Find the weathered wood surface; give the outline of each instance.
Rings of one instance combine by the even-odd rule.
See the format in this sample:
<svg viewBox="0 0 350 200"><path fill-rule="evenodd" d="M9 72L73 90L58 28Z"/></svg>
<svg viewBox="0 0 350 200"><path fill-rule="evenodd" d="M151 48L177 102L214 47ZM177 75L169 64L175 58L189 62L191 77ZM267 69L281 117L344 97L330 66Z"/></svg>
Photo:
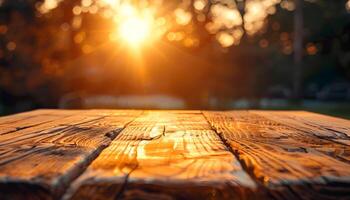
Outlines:
<svg viewBox="0 0 350 200"><path fill-rule="evenodd" d="M28 128L58 119L68 116L73 115L71 114L76 113L78 112L70 111L57 111L53 114L54 113L50 113L50 110L36 110L38 111L27 112L14 115L0 118L0 133L1 135L9 133L23 129Z"/></svg>
<svg viewBox="0 0 350 200"><path fill-rule="evenodd" d="M0 118L0 199L62 199L66 200L85 199L350 199L350 121L342 119L306 112L274 111L227 111L221 112L199 111L177 111L87 110L38 110Z"/></svg>
<svg viewBox="0 0 350 200"><path fill-rule="evenodd" d="M279 118L275 115L279 113L263 112L234 111L236 112L205 112L206 117L223 139L237 153L239 158L250 172L255 179L260 181L269 191L271 197L279 199L329 199L350 198L350 147L345 144L337 143L322 137L316 137L319 135L330 134L317 131L317 124L310 122L313 129L300 125L296 122L288 123L289 121L280 120L276 121L271 119ZM307 115L314 115L316 122L319 115L304 113ZM332 135L333 139L337 139L337 135ZM298 119L303 119L301 114ZM283 113L290 116L291 113Z"/></svg>
<svg viewBox="0 0 350 200"><path fill-rule="evenodd" d="M114 199L118 197L127 199L132 198L139 198L150 199L154 198L171 199L176 198L185 199L197 198L208 199L217 198L236 199L256 189L254 181L248 176L234 156L226 147L201 114L191 113L147 112L127 126L118 136L101 154L90 166L80 178L74 183L69 195L73 199L86 199L92 196L96 199Z"/></svg>
<svg viewBox="0 0 350 200"><path fill-rule="evenodd" d="M23 119L23 124L33 124L25 129L20 128L17 132L7 132L0 135L0 199L47 199L54 198L60 195L74 178L80 174L84 168L103 148L107 146L120 130L129 122L142 112L136 111L132 112L118 111L66 111L70 114L62 114L61 112L45 111L37 111L40 115L34 114L16 115L14 120L8 119L2 120L4 124L11 122L11 127L23 127L20 119ZM53 116L49 121L47 116Z"/></svg>
<svg viewBox="0 0 350 200"><path fill-rule="evenodd" d="M267 112L259 111L251 111L257 114L263 115L266 117L304 131L311 133L317 137L331 140L349 145L350 145L350 121L348 120L336 118L328 116L301 111L292 112L274 111Z"/></svg>

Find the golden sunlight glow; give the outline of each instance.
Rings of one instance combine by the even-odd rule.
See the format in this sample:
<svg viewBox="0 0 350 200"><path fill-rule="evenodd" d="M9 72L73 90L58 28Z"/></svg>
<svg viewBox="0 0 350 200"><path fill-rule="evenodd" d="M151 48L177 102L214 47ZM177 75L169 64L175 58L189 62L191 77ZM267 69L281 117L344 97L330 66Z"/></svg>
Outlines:
<svg viewBox="0 0 350 200"><path fill-rule="evenodd" d="M82 4L74 6L72 10L74 17L71 25L74 30L78 30L82 24L82 14L97 14L107 19L111 19L115 23L109 36L110 40L115 41L117 40L126 42L128 45L136 47L148 41L152 41L158 39L166 38L170 41L181 42L186 46L194 46L198 43L197 39L191 37L191 33L197 23L193 23L193 19L197 19L205 28L210 34L214 35L217 41L222 47L227 48L233 45L239 45L244 34L251 36L262 33L264 29L268 24L268 16L275 14L277 10L278 5L282 8L292 12L295 8L295 2L292 0L244 0L244 7L240 7L238 2L243 2L243 0L231 1L233 0L181 0L177 1L153 0L142 0L138 1L128 0L80 0ZM59 6L64 0L43 0L38 5L38 10L43 14L47 13ZM78 35L74 40L76 43L83 44L81 37ZM350 12L350 0L347 0L346 7L347 11ZM292 47L286 44L289 53ZM306 0L313 3L316 0ZM262 47L266 43L262 42Z"/></svg>
<svg viewBox="0 0 350 200"><path fill-rule="evenodd" d="M157 22L155 19L151 10L147 8L139 9L131 4L126 3L120 5L115 14L115 20L117 28L116 37L125 42L129 45L133 47L137 47L142 45L146 42L154 38Z"/></svg>
<svg viewBox="0 0 350 200"><path fill-rule="evenodd" d="M150 37L151 28L151 24L150 21L144 18L134 16L126 19L119 24L119 34L122 40L132 45L139 45L145 41Z"/></svg>

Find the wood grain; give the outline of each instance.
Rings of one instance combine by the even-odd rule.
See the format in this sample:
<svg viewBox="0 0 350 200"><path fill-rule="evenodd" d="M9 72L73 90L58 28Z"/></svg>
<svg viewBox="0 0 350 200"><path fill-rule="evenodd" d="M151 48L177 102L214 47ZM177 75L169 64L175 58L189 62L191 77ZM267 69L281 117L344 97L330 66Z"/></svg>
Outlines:
<svg viewBox="0 0 350 200"><path fill-rule="evenodd" d="M316 137L313 132L308 132L300 126L293 127L285 125L256 114L245 111L234 111L230 112L204 112L205 115L208 120L221 136L231 147L253 176L261 182L269 191L271 198L282 199L331 199L348 198L350 193L350 166L348 162L349 158L349 150L348 146L336 143Z"/></svg>
<svg viewBox="0 0 350 200"><path fill-rule="evenodd" d="M56 118L27 128L1 135L0 136L0 199L47 199L58 198L74 178L79 175L90 162L105 148L123 127L141 113L141 111L114 111L93 110L89 111L70 111L68 116L63 114L60 118ZM34 113L31 117L41 121L45 121L47 113L38 115ZM21 126L21 121L16 121L16 125ZM60 114L53 114L54 117ZM5 119L8 122L11 118ZM28 123L25 119L23 123Z"/></svg>
<svg viewBox="0 0 350 200"><path fill-rule="evenodd" d="M214 199L236 199L241 198L257 188L255 184L243 170L239 163L214 131L213 132L201 113L173 112L153 112L145 113L127 126L112 142L76 181L64 199L114 199L118 198L127 199L189 199L193 198Z"/></svg>
<svg viewBox="0 0 350 200"><path fill-rule="evenodd" d="M318 137L342 143L350 146L350 121L348 120L337 118L319 114L309 112L299 111L251 111L254 113L262 115L270 119L301 130L305 130L310 133Z"/></svg>
<svg viewBox="0 0 350 200"><path fill-rule="evenodd" d="M53 112L49 110L37 110L35 111L22 113L9 116L3 117L0 118L0 135L6 134L20 130L28 128L58 119L75 114L78 112L76 111L72 111L62 110Z"/></svg>
<svg viewBox="0 0 350 200"><path fill-rule="evenodd" d="M350 121L302 111L240 111L212 112L192 110L135 111L130 110L38 110L0 118L0 199L58 199L62 197L64 200L87 199L350 199Z"/></svg>

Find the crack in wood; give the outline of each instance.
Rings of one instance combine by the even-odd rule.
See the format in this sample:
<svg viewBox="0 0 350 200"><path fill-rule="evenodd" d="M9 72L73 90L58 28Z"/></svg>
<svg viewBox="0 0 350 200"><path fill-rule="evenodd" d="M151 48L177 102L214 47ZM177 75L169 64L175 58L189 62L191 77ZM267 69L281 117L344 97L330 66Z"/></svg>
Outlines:
<svg viewBox="0 0 350 200"><path fill-rule="evenodd" d="M133 171L137 169L138 165L138 162L135 167L132 169L126 174L124 182L123 182L119 191L119 192L115 195L114 200L122 199L121 198L126 190L128 184L129 178Z"/></svg>
<svg viewBox="0 0 350 200"><path fill-rule="evenodd" d="M120 190L116 195L114 199L115 200L121 199L121 198L126 190L129 180L130 175L139 167L139 163L136 161L137 163L134 168L129 171L126 175L124 183L122 185ZM146 138L141 138L140 141L147 141L156 140L160 139L160 138L165 136L165 126L162 126L162 133L154 137ZM137 150L136 153L135 157L137 157Z"/></svg>

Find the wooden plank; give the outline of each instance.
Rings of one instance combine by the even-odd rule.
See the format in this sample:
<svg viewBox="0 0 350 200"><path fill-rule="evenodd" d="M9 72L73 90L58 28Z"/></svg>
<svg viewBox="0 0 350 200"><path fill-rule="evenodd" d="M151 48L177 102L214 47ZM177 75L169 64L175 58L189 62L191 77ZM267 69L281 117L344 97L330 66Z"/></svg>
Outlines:
<svg viewBox="0 0 350 200"><path fill-rule="evenodd" d="M0 136L0 199L47 199L58 198L64 191L71 181L79 175L84 169L111 141L123 127L141 113L141 111L98 111L92 111L80 112L75 115L35 126Z"/></svg>
<svg viewBox="0 0 350 200"><path fill-rule="evenodd" d="M264 116L268 118L302 130L306 130L316 136L322 138L345 144L350 145L350 121L348 120L337 118L319 114L309 112L301 111L253 111L253 113L259 114Z"/></svg>
<svg viewBox="0 0 350 200"><path fill-rule="evenodd" d="M66 117L70 116L75 115L81 111L66 111L68 110L62 111L62 110L55 112L52 110L37 110L35 111L22 113L9 116L3 117L0 118L0 135L8 134L9 133L28 128L49 122Z"/></svg>
<svg viewBox="0 0 350 200"><path fill-rule="evenodd" d="M337 199L343 197L349 197L350 191L350 178L349 151L347 145L336 144L330 141L323 140L297 128L293 128L268 119L262 116L245 111L234 111L230 112L203 112L208 120L221 136L232 148L236 153L238 157L245 165L253 177L260 181L269 191L271 198L282 199ZM340 154L346 161L336 156L335 155ZM333 153L326 152L327 146Z"/></svg>
<svg viewBox="0 0 350 200"><path fill-rule="evenodd" d="M311 124L306 121L305 123L302 118L295 118L294 115L304 113L313 116L317 118L319 115L306 112L275 111L248 111L252 113L257 114L274 122L278 124L283 124L284 132L293 132L288 136L301 142L302 142L305 147L310 147L318 151L331 156L334 158L347 163L350 163L350 146L343 141L348 141L346 134L319 126L315 124ZM338 126L333 128L338 129Z"/></svg>
<svg viewBox="0 0 350 200"><path fill-rule="evenodd" d="M0 117L0 125L10 124L13 123L33 117L41 115L68 115L73 112L79 112L77 111L67 110L63 110L45 109L37 109L39 110L34 110L32 111L19 113Z"/></svg>
<svg viewBox="0 0 350 200"><path fill-rule="evenodd" d="M202 114L167 112L153 112L145 113L126 127L112 142L75 182L69 192L65 195L64 199L112 199L121 198L142 199L151 198L155 199L192 198L201 198L206 199L217 198L234 199L246 197L247 193L251 192L256 189L256 185L244 171L239 163L217 135L208 125Z"/></svg>

